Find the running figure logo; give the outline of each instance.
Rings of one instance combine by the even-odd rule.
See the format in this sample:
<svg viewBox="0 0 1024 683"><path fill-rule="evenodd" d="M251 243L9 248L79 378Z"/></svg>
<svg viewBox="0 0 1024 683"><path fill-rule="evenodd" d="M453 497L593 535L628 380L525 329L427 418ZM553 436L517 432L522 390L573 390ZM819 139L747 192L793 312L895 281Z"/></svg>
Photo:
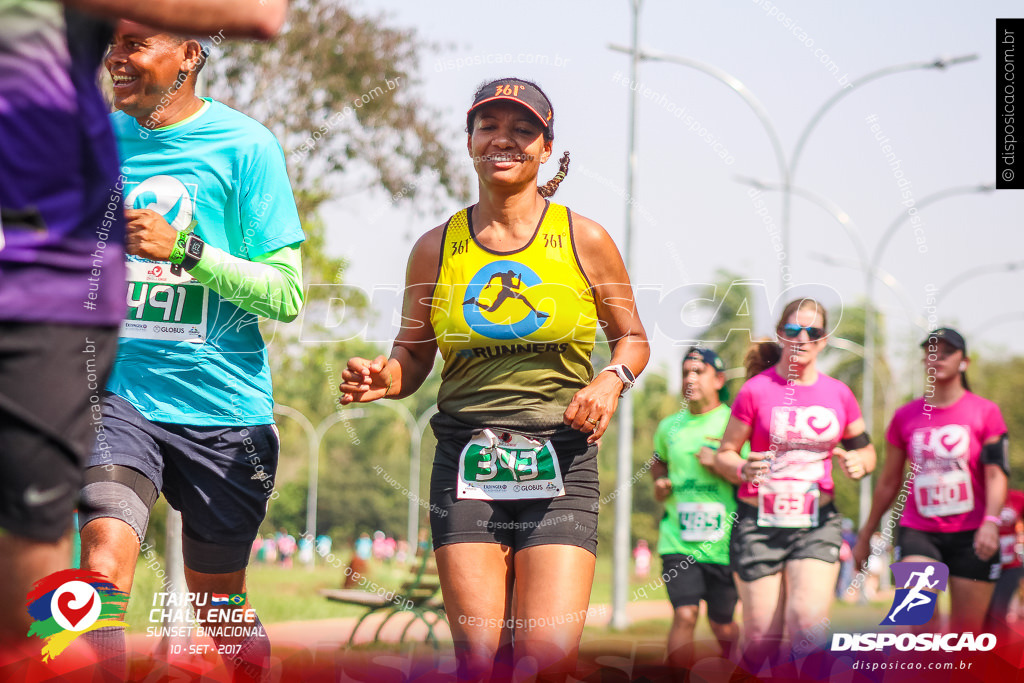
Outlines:
<svg viewBox="0 0 1024 683"><path fill-rule="evenodd" d="M537 309L553 307L554 301L544 295L543 281L529 266L513 260L499 260L481 267L467 284L462 305L463 316L468 326L476 333L486 338L500 340L523 340L553 321L554 310L547 312ZM540 288L532 291L528 299L526 291L534 287Z"/></svg>
<svg viewBox="0 0 1024 683"><path fill-rule="evenodd" d="M932 618L937 600L937 591L946 591L948 579L948 568L945 564L937 562L899 562L891 565L897 588L892 607L881 623L883 625L899 625L912 626L925 624Z"/></svg>
<svg viewBox="0 0 1024 683"><path fill-rule="evenodd" d="M475 305L480 309L487 312L494 312L509 298L521 301L539 318L548 318L549 314L538 311L529 301L526 297L517 291L522 287L522 273L517 274L511 269L506 271L493 273L484 287L489 287L494 280L500 280L501 290L490 305L484 305L475 297L469 297L462 305Z"/></svg>

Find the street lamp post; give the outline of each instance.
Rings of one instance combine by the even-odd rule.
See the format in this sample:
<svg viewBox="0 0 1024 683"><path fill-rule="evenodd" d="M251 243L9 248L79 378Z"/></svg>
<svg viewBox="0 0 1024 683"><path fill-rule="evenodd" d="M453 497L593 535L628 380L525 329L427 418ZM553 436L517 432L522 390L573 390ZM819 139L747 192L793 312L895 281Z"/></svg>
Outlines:
<svg viewBox="0 0 1024 683"><path fill-rule="evenodd" d="M629 581L628 574L630 556L632 491L626 484L631 479L633 426L633 394L627 391L618 404L618 443L617 480L620 495L615 499L615 515L613 541L612 611L610 625L613 629L624 630L629 624L626 608ZM636 132L637 99L635 87L631 87L629 101L629 115L627 183L627 200L623 259L627 272L631 272L632 250L632 232L635 219L635 182L637 162L635 139ZM638 83L639 55L639 18L642 0L631 0L632 16L631 85Z"/></svg>
<svg viewBox="0 0 1024 683"><path fill-rule="evenodd" d="M874 381L875 338L874 323L874 279L882 272L879 266L884 251L897 231L909 218L908 212L901 212L887 227L869 260L859 235L859 231L847 213L841 209L833 202L819 195L791 185L787 188L753 179L737 178L741 182L762 189L779 191L804 197L826 210L837 220L851 238L858 252L864 277L865 304L864 343L864 362L862 395L865 411L866 432L873 433ZM978 184L969 186L956 186L928 195L915 204L918 210L941 200L962 194L983 193L991 192L994 188L991 184ZM861 484L860 518L862 525L870 511L870 483L866 477ZM953 278L954 286L979 275L990 272L998 265L971 269ZM1024 267L1024 261L1002 265L1006 271ZM947 286L939 295L951 289ZM820 119L821 109L815 119ZM802 147L803 139L797 149ZM962 61L968 58L957 58Z"/></svg>
<svg viewBox="0 0 1024 683"><path fill-rule="evenodd" d="M947 294L952 290L968 281L984 275L992 274L1002 272L1012 272L1024 269L1024 261L1015 261L1003 263L979 266L968 269L956 275L940 287L936 295L936 305L938 305Z"/></svg>
<svg viewBox="0 0 1024 683"><path fill-rule="evenodd" d="M635 214L634 204L635 180L637 161L635 143L639 60L643 59L670 62L697 69L726 84L740 95L756 115L767 132L774 151L784 194L781 236L783 256L780 272L780 290L785 288L785 274L791 274L789 263L790 204L796 167L809 135L827 111L845 96L847 90L888 75L914 69L944 68L977 59L975 54L892 66L871 72L856 79L831 97L817 110L803 130L788 165L777 133L763 105L739 79L716 67L683 57L659 52L641 50L639 43L639 18L642 0L631 0L632 16L632 38L630 48L610 44L611 49L629 54L631 58L629 112L626 227L623 258L628 273L631 269L632 228ZM622 486L624 494L617 497L613 555L612 613L611 626L618 629L625 628L629 621L625 613L629 544L629 519L632 497L628 486ZM618 481L620 485L629 479L632 462L632 395L627 393L620 405L619 426ZM865 401L868 411L868 430L870 434L873 399L873 384L870 379L873 368L873 331L869 322L872 312L866 304L865 338L871 350L865 354ZM866 292L870 292L872 277L867 267L868 261L862 243L851 233L865 267ZM861 488L861 520L867 516L866 503L869 507L870 483L865 480ZM827 208L848 232L853 226L847 214ZM805 190L799 192L814 200Z"/></svg>
<svg viewBox="0 0 1024 683"><path fill-rule="evenodd" d="M300 411L289 406L275 403L274 412L294 420L300 425L306 435L308 452L308 466L307 517L307 533L315 538L316 532L317 486L318 478L318 467L320 439L320 435L306 416Z"/></svg>
<svg viewBox="0 0 1024 683"><path fill-rule="evenodd" d="M706 74L728 86L740 96L758 119L767 134L773 150L780 177L788 186L789 174L784 151L777 131L765 107L753 93L740 79L717 67L692 59L663 52L639 49L634 36L634 43L632 48L614 44L608 46L611 50L630 54L634 64L640 60L667 62L689 67ZM784 226L782 235L783 253L782 268L780 268L780 279L787 271L785 267L788 263L788 233ZM634 113L631 118L630 138L632 142L635 116L635 89L631 94L631 106ZM630 88L637 86L637 82L635 74ZM635 155L630 151L631 163L635 163ZM780 280L780 287L784 286L784 280Z"/></svg>
<svg viewBox="0 0 1024 683"><path fill-rule="evenodd" d="M776 159L783 196L781 227L781 237L783 256L780 271L780 290L785 287L784 273L791 272L784 267L789 265L791 214L791 199L793 192L793 184L800 159L810 135L827 112L850 92L865 84L886 76L917 69L944 69L959 64L977 60L977 53L948 58L941 57L931 60L914 62L886 67L858 77L835 93L819 107L802 130L788 162L776 129L765 107L747 86L736 77L717 67L695 60L667 53L639 48L635 41L632 48L614 44L608 46L612 50L629 54L636 60L669 62L695 69L712 77L728 86L740 95L758 119L768 135ZM918 203L919 208L927 203L928 199L937 200L943 196L934 196ZM961 188L955 188L948 193L955 194ZM635 103L635 90L630 100ZM638 83L634 74L633 85Z"/></svg>

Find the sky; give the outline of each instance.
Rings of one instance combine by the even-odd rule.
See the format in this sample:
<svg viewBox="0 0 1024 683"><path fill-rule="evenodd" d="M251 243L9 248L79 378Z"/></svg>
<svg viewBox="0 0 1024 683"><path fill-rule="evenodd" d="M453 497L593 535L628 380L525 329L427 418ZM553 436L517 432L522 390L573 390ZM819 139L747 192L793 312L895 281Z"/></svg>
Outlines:
<svg viewBox="0 0 1024 683"><path fill-rule="evenodd" d="M643 60L637 86L635 215L629 269L652 348L652 365L674 366L716 305L695 300L697 286L714 280L723 268L752 284L755 335L769 334L784 303L804 292L820 296L836 321L845 306L864 300L865 269L889 225L900 223L878 260L874 303L882 312L890 362L912 383L923 325L955 325L966 335L971 352L993 359L1024 351L1024 212L1024 192L1010 190L958 193L917 210L917 203L940 191L995 182L996 18L1019 14L1017 2L845 2L741 0L691 3L642 0L639 32L641 49L705 63L740 80L762 104L777 132L787 164L804 127L821 105L838 92L846 91L810 134L794 175L787 272L780 272L782 195L769 189L757 196L744 178L777 185L782 181L769 135L745 101L726 84L693 67ZM622 251L626 233L630 58L608 44L630 45L630 0L495 3L466 0L412 3L395 0L360 0L352 5L357 13L385 14L391 26L415 29L422 40L441 47L422 56L416 89L427 102L444 113L453 151L465 158L464 116L476 87L487 80L512 75L538 81L553 102L556 123L553 160L569 149L572 165L554 200L604 225ZM329 250L350 260L346 281L361 288L401 287L408 251L417 237L461 207L454 203L427 215L371 192L331 203L326 210ZM974 54L978 59L944 69L912 69L844 89L861 76L888 67ZM820 197L853 222L845 227L807 195ZM387 310L374 337L389 340ZM552 162L542 169L541 183L558 170ZM792 290L781 291L783 274Z"/></svg>

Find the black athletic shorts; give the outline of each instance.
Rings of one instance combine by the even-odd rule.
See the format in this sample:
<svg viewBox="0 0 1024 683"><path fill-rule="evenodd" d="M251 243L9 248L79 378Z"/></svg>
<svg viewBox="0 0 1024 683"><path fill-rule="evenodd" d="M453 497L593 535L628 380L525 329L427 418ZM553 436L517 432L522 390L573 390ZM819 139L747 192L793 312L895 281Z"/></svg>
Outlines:
<svg viewBox="0 0 1024 683"><path fill-rule="evenodd" d="M830 563L837 562L841 540L841 517L832 502L820 507L818 525L810 528L792 528L762 527L757 524L758 511L756 507L739 500L737 510L738 520L734 523L731 539L730 552L733 569L743 581L748 582L781 572L787 561L803 559L815 559Z"/></svg>
<svg viewBox="0 0 1024 683"><path fill-rule="evenodd" d="M103 420L106 443L97 443L89 462L90 468L117 464L142 472L165 497L170 506L182 513L185 564L188 568L205 573L227 573L242 569L247 565L251 546L265 517L268 501L273 492L280 443L275 425L201 427L149 421L121 396L107 394L104 401ZM81 524L85 524L98 517L122 518L118 508L103 511L83 510Z"/></svg>
<svg viewBox="0 0 1024 683"><path fill-rule="evenodd" d="M947 565L950 576L993 582L999 579L1001 568L1000 554L998 550L987 560L980 560L974 553L973 541L976 530L970 530L950 533L928 532L901 526L897 530L897 541L894 550L894 557L897 562L906 557L915 556L924 556Z"/></svg>
<svg viewBox="0 0 1024 683"><path fill-rule="evenodd" d="M491 501L457 498L457 479L460 454L477 429L467 426L457 426L453 418L439 413L431 422L438 440L430 485L430 519L434 549L450 544L469 542L503 544L516 551L538 545L569 545L581 547L596 555L599 496L597 457L598 446L586 444L587 435L567 427L556 431L550 438L557 454L565 488L565 495L554 498L527 500Z"/></svg>
<svg viewBox="0 0 1024 683"><path fill-rule="evenodd" d="M69 530L82 482L84 465L99 431L102 392L116 355L118 331L116 327L88 327L0 322L0 473L0 528L20 536L43 542L55 542Z"/></svg>
<svg viewBox="0 0 1024 683"><path fill-rule="evenodd" d="M733 620L734 610L738 600L738 595L730 566L696 562L690 556L682 554L662 555L663 569L662 575L673 608L698 605L701 600L706 601L709 620L719 624L730 624Z"/></svg>

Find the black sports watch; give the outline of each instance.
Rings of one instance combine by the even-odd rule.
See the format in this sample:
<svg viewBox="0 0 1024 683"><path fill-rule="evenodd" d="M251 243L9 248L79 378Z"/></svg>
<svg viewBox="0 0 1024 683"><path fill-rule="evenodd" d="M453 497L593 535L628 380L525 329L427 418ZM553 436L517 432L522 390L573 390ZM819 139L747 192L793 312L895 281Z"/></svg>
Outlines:
<svg viewBox="0 0 1024 683"><path fill-rule="evenodd" d="M190 233L185 244L185 252L180 265L186 270L190 270L198 264L202 256L205 244L203 240L193 233Z"/></svg>
<svg viewBox="0 0 1024 683"><path fill-rule="evenodd" d="M620 393L620 397L624 395L627 391L633 387L636 379L629 367L624 364L618 364L614 365L610 365L603 369L602 372L609 371L614 372L623 383L623 387Z"/></svg>

